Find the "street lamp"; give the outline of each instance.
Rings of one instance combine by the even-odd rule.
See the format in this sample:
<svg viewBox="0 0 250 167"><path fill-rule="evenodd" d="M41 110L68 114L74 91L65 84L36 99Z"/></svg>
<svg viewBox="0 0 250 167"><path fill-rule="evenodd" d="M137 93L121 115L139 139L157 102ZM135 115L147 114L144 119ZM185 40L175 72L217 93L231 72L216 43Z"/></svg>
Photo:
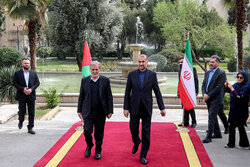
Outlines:
<svg viewBox="0 0 250 167"><path fill-rule="evenodd" d="M22 30L23 26L21 25L15 25L15 23L13 23L13 26L16 26L17 30L17 45L19 51L19 30Z"/></svg>

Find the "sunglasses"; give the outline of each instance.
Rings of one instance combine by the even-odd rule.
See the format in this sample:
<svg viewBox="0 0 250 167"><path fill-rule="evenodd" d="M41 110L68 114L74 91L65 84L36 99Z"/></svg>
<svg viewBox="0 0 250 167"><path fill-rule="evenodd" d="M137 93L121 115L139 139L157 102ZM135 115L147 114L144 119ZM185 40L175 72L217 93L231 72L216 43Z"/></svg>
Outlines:
<svg viewBox="0 0 250 167"><path fill-rule="evenodd" d="M243 77L239 76L237 76L237 79L245 79Z"/></svg>

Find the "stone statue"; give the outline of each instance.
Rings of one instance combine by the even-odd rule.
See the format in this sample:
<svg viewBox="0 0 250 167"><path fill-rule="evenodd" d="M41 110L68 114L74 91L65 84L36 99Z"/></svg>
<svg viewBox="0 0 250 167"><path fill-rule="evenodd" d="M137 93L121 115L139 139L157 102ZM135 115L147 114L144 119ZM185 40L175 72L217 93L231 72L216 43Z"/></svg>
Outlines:
<svg viewBox="0 0 250 167"><path fill-rule="evenodd" d="M136 44L142 42L143 38L144 40L143 31L143 23L141 21L139 16L137 16L136 29Z"/></svg>

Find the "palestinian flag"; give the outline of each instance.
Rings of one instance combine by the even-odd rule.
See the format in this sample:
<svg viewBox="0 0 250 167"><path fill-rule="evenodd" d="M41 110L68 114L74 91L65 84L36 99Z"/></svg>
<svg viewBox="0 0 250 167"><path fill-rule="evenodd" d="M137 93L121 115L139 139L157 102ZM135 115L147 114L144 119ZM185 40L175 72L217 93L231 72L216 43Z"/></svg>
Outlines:
<svg viewBox="0 0 250 167"><path fill-rule="evenodd" d="M88 45L86 40L85 39L84 50L83 56L82 67L82 76L86 77L90 75L91 75L90 68L90 64L92 61L91 56Z"/></svg>
<svg viewBox="0 0 250 167"><path fill-rule="evenodd" d="M178 88L179 95L184 108L187 110L189 110L193 108L197 105L195 89L194 76L193 71L192 58L190 45L189 40L187 42L185 54L180 76Z"/></svg>

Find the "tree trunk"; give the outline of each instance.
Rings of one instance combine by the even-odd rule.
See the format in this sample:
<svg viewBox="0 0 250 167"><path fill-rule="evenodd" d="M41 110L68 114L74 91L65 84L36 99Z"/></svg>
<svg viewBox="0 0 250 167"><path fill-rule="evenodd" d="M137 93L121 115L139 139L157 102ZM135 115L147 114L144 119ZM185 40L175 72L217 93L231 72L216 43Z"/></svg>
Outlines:
<svg viewBox="0 0 250 167"><path fill-rule="evenodd" d="M81 54L76 54L76 59L79 70L80 73L82 70L81 58Z"/></svg>
<svg viewBox="0 0 250 167"><path fill-rule="evenodd" d="M242 71L243 69L243 40L242 42L243 37L242 33L244 21L244 0L236 0L236 30L237 36L238 52L238 71Z"/></svg>
<svg viewBox="0 0 250 167"><path fill-rule="evenodd" d="M205 69L200 62L196 59L196 57L195 53L191 47L192 56L193 60L201 67L203 71L206 71L206 67Z"/></svg>
<svg viewBox="0 0 250 167"><path fill-rule="evenodd" d="M31 20L29 21L28 22L28 37L30 50L31 68L32 70L36 70L36 53L35 55L36 49L36 45L35 41L36 35L36 22L35 20Z"/></svg>

